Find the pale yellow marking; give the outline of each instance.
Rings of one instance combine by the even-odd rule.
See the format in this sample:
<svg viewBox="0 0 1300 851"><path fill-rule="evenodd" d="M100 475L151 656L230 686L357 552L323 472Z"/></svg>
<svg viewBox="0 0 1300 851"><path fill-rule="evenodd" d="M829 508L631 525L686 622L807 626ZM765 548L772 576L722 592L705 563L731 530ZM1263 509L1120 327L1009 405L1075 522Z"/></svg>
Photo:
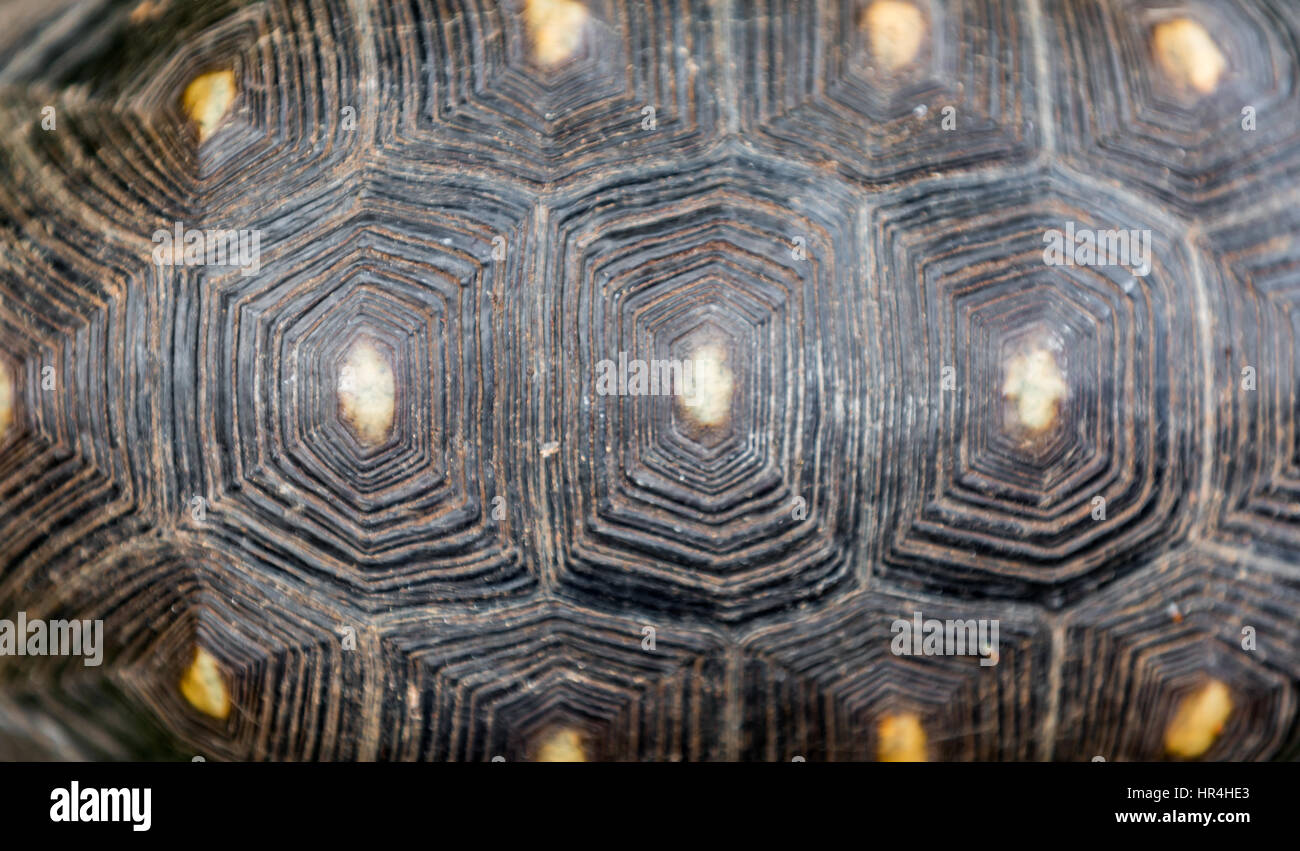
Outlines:
<svg viewBox="0 0 1300 851"><path fill-rule="evenodd" d="M1171 756L1188 759L1199 757L1209 750L1220 734L1233 709L1233 701L1228 687L1220 680L1211 680L1198 690L1184 697L1165 731L1165 749Z"/></svg>
<svg viewBox="0 0 1300 851"><path fill-rule="evenodd" d="M871 55L889 71L896 71L916 60L926 34L927 27L924 15L917 6L904 0L875 0L865 11L860 20L860 26L866 29Z"/></svg>
<svg viewBox="0 0 1300 851"><path fill-rule="evenodd" d="M927 739L919 717L911 712L886 716L880 720L877 729L878 737L877 760L883 762L927 762Z"/></svg>
<svg viewBox="0 0 1300 851"><path fill-rule="evenodd" d="M537 745L534 761L539 762L586 762L588 757L584 739L580 731L566 727L549 730L541 738Z"/></svg>
<svg viewBox="0 0 1300 851"><path fill-rule="evenodd" d="M6 435L13 423L15 415L14 384L10 369L6 364L0 362L0 439Z"/></svg>
<svg viewBox="0 0 1300 851"><path fill-rule="evenodd" d="M338 391L340 411L361 443L373 446L384 442L390 434L395 416L395 380L392 366L384 355L368 340L362 339L354 343L349 350L340 372Z"/></svg>
<svg viewBox="0 0 1300 851"><path fill-rule="evenodd" d="M168 0L160 0L156 3L151 0L142 0L130 13L129 19L132 24L137 26L158 20L162 15L168 5Z"/></svg>
<svg viewBox="0 0 1300 851"><path fill-rule="evenodd" d="M214 657L199 647L195 653L195 659L186 670L180 682L180 691L187 701L198 711L223 721L229 716L231 704L220 669Z"/></svg>
<svg viewBox="0 0 1300 851"><path fill-rule="evenodd" d="M219 70L201 74L189 83L182 96L182 106L185 113L198 127L200 141L206 140L220 124L235 97L236 91L235 77L232 70Z"/></svg>
<svg viewBox="0 0 1300 851"><path fill-rule="evenodd" d="M584 29L589 19L589 13L583 4L574 0L527 0L524 10L524 19L535 60L544 67L552 67L561 64L575 54L581 44Z"/></svg>
<svg viewBox="0 0 1300 851"><path fill-rule="evenodd" d="M687 383L686 391L679 399L685 413L696 424L706 427L715 427L727 422L730 415L735 382L733 372L726 366L727 352L725 347L717 344L705 344L694 349L691 353L687 367L691 370L693 380Z"/></svg>
<svg viewBox="0 0 1300 851"><path fill-rule="evenodd" d="M1002 391L1005 398L1015 403L1016 416L1022 426L1034 432L1040 432L1050 427L1056 421L1061 403L1068 392L1068 387L1052 353L1042 348L1025 353L1017 354L1007 363Z"/></svg>
<svg viewBox="0 0 1300 851"><path fill-rule="evenodd" d="M1167 76L1178 84L1192 89L1201 94L1208 94L1216 88L1226 67L1226 60L1211 36L1200 23L1186 18L1176 18L1160 23L1154 28L1151 41L1153 53Z"/></svg>

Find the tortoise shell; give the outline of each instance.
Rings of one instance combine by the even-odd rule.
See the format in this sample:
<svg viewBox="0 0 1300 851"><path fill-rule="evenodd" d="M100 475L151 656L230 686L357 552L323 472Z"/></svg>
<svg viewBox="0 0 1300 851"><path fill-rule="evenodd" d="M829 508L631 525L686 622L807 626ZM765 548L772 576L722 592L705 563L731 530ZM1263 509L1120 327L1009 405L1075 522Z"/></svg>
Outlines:
<svg viewBox="0 0 1300 851"><path fill-rule="evenodd" d="M1290 0L476 0L9 1L0 10L0 755L10 758L313 760L974 760L1293 759L1300 755L1300 242L1300 8Z"/></svg>

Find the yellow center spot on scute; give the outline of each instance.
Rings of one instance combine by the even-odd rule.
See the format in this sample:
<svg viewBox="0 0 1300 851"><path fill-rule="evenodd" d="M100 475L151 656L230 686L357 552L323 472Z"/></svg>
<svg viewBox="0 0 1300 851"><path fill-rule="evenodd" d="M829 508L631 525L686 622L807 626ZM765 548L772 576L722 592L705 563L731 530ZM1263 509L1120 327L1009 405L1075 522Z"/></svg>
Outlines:
<svg viewBox="0 0 1300 851"><path fill-rule="evenodd" d="M1157 24L1152 35L1152 50L1165 74L1177 84L1192 89L1201 94L1208 94L1216 88L1226 66L1225 58L1210 35L1200 23L1186 18L1177 18Z"/></svg>
<svg viewBox="0 0 1300 851"><path fill-rule="evenodd" d="M1233 701L1228 687L1219 680L1211 680L1199 689L1183 698L1165 732L1165 749L1171 756L1187 759L1197 758L1209 750L1220 734L1233 709Z"/></svg>
<svg viewBox="0 0 1300 851"><path fill-rule="evenodd" d="M926 736L919 718L914 713L887 715L878 724L878 738L877 759L882 762L927 762Z"/></svg>
<svg viewBox="0 0 1300 851"><path fill-rule="evenodd" d="M1056 420L1061 402L1068 393L1068 387L1051 353L1043 349L1036 349L1026 353L1017 354L1006 364L1003 391L1004 397L1013 402L1017 419L1021 426L1033 432L1040 432L1051 426Z"/></svg>
<svg viewBox="0 0 1300 851"><path fill-rule="evenodd" d="M691 352L688 367L692 379L686 383L686 391L681 397L681 405L690 419L700 426L711 427L722 425L729 419L735 382L733 372L726 366L727 352L724 346L713 344L700 345Z"/></svg>
<svg viewBox="0 0 1300 851"><path fill-rule="evenodd" d="M584 28L589 18L589 13L583 4L574 0L527 0L524 10L524 19L535 59L541 66L549 68L564 62L576 53L581 43Z"/></svg>
<svg viewBox="0 0 1300 851"><path fill-rule="evenodd" d="M544 734L538 743L534 762L587 762L587 753L583 737L580 731L572 728L561 728L551 730Z"/></svg>
<svg viewBox="0 0 1300 851"><path fill-rule="evenodd" d="M391 431L395 415L395 381L392 367L387 358L369 341L359 340L350 348L340 372L338 394L341 413L352 429L359 442L372 446L380 444L386 440Z"/></svg>
<svg viewBox="0 0 1300 851"><path fill-rule="evenodd" d="M14 421L14 388L13 379L9 368L4 364L0 362L0 439L6 435Z"/></svg>
<svg viewBox="0 0 1300 851"><path fill-rule="evenodd" d="M207 139L220 124L236 94L235 76L232 70L218 70L199 75L187 86L182 96L182 106L185 113L197 126L201 142Z"/></svg>
<svg viewBox="0 0 1300 851"><path fill-rule="evenodd" d="M194 660L184 673L180 682L180 690L185 699L197 710L220 720L226 719L230 711L230 701L220 669L215 659L206 651L200 648L196 650Z"/></svg>
<svg viewBox="0 0 1300 851"><path fill-rule="evenodd" d="M920 9L912 3L901 0L876 0L866 9L859 24L866 29L871 56L889 71L896 71L912 62L918 54L926 33L926 21Z"/></svg>

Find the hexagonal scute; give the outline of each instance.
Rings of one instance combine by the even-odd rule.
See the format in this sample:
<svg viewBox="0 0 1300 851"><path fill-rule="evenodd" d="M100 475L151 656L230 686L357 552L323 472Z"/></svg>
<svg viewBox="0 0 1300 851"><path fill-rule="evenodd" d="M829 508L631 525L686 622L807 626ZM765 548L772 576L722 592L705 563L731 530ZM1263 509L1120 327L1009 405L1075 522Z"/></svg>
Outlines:
<svg viewBox="0 0 1300 851"><path fill-rule="evenodd" d="M100 111L144 117L147 132L113 138L126 149L142 143L158 145L168 159L157 161L121 157L112 149L95 151L123 169L138 170L142 162L166 166L147 178L158 193L181 187L192 202L201 193L203 207L242 220L266 214L276 203L299 195L319 195L316 177L365 149L357 128L373 110L361 68L359 31L347 3L340 0L275 0L257 3L223 0L214 3L138 4L141 14L120 7L96 22L98 50L87 54L84 31L59 31L44 48L59 59L39 71L42 80L77 95L67 107L83 110L87 101ZM186 109L185 93L197 77L218 72L232 74L233 97L203 128ZM246 187L274 181L275 199L251 199ZM16 70L20 80L34 72L23 66Z"/></svg>
<svg viewBox="0 0 1300 851"><path fill-rule="evenodd" d="M1046 47L1054 59L1052 80L1059 128L1056 136L1067 161L1080 170L1118 186L1142 192L1167 207L1191 215L1216 215L1241 204L1251 204L1300 175L1300 100L1294 81L1300 65L1294 42L1300 35L1300 14L1290 0L1230 0L1173 4L1157 0L1121 0L1102 4L1087 0L1052 0L1044 4Z"/></svg>
<svg viewBox="0 0 1300 851"><path fill-rule="evenodd" d="M0 367L6 375L4 428L0 435L0 540L5 578L16 585L40 572L52 560L71 550L90 546L95 535L112 526L138 528L151 499L152 485L145 458L147 443L139 438L141 415L135 383L148 367L141 345L145 332L138 307L156 275L134 267L128 248L105 233L95 237L71 217L51 218L51 231L38 239L18 239L12 227L0 225L0 238L10 247L0 255ZM13 206L0 210L0 216L13 215ZM90 243L101 246L95 253L84 250Z"/></svg>
<svg viewBox="0 0 1300 851"><path fill-rule="evenodd" d="M734 5L732 30L739 122L752 137L791 158L807 159L867 183L884 186L927 175L1028 162L1036 153L1039 143L1031 32L1015 0L850 0L742 0Z"/></svg>
<svg viewBox="0 0 1300 851"><path fill-rule="evenodd" d="M1300 582L1233 556L1193 551L1176 554L1094 596L1068 615L1055 753L1057 759L1087 760L1099 755L1108 761L1199 758L1214 761L1294 759L1300 744L1294 724L1300 679L1300 632L1294 614L1300 603Z"/></svg>
<svg viewBox="0 0 1300 851"><path fill-rule="evenodd" d="M379 144L391 156L421 162L436 159L467 169L497 169L511 177L543 184L626 162L629 157L648 158L687 152L713 136L717 122L711 44L716 6L702 0L506 0L455 0L449 3L421 0L411 4L376 4L371 15L377 49L381 57ZM419 49L411 50L411 33L418 34Z"/></svg>
<svg viewBox="0 0 1300 851"><path fill-rule="evenodd" d="M1218 423L1214 472L1213 535L1231 542L1293 563L1300 540L1300 440L1294 423L1296 386L1300 378L1300 321L1296 310L1300 303L1300 218L1293 206L1282 210L1259 211L1242 222L1217 228L1203 235L1200 242L1210 260L1205 268L1214 317L1213 388Z"/></svg>
<svg viewBox="0 0 1300 851"><path fill-rule="evenodd" d="M904 190L879 207L871 221L875 269L886 298L889 408L884 451L898 469L917 472L890 476L876 502L892 524L884 532L877 572L883 578L940 589L1065 604L1185 535L1191 519L1187 498L1197 479L1201 386L1188 365L1200 363L1197 314L1183 289L1192 272L1188 252L1172 235L1173 226L1064 173L1046 173L1007 184ZM1056 255L1053 245L1086 232L1097 246L1128 248L1111 263L1078 265L1076 253ZM1043 422L1022 422L1021 396L1049 397ZM1036 376L1017 364L1046 363Z"/></svg>
<svg viewBox="0 0 1300 851"><path fill-rule="evenodd" d="M266 584L246 564L236 563L204 546L165 544L148 539L119 541L102 556L69 563L46 576L40 593L23 604L26 618L48 624L82 622L81 654L35 656L22 660L5 656L3 669L10 688L27 691L47 712L86 711L87 694L112 694L111 705L87 712L87 718L112 717L121 704L163 725L156 738L205 759L272 760L342 760L362 758L361 704L367 693L364 652L356 652L360 621L299 598L288 586ZM354 640L344 641L349 626Z"/></svg>
<svg viewBox="0 0 1300 851"><path fill-rule="evenodd" d="M873 473L868 447L875 441L858 400L868 400L873 354L864 260L858 249L857 197L845 190L830 203L809 197L801 182L808 175L776 163L737 156L692 166L696 180L657 176L565 198L550 219L548 276L556 285L542 299L540 344L557 367L547 379L539 443L556 441L559 456L545 466L547 498L564 539L556 577L561 592L612 607L639 605L676 614L732 621L821 596L856 583L852 540L859 518L857 478ZM629 374L636 364L659 373L665 364L702 370L727 368L727 414L717 423L704 423L681 401L689 395L667 380L638 391ZM620 382L601 382L602 373L621 376ZM716 358L721 366L709 367L700 353Z"/></svg>
<svg viewBox="0 0 1300 851"><path fill-rule="evenodd" d="M1050 718L1047 684L1051 664L1046 624L1032 608L981 601L958 603L940 598L862 592L819 615L757 631L743 643L741 681L743 716L741 759L760 761L942 761L1041 760L1042 735Z"/></svg>
<svg viewBox="0 0 1300 851"><path fill-rule="evenodd" d="M181 379L174 398L178 505L205 502L202 520L180 512L188 527L247 544L289 575L311 576L369 598L372 607L518 594L531 584L518 544L493 508L494 497L508 492L509 478L496 470L506 442L501 419L484 407L485 387L503 391L511 373L495 332L491 301L516 288L520 262L499 260L496 245L526 239L528 212L466 193L459 212L447 190L440 216L431 218L398 201L376 201L360 212L329 222L326 240L313 230L263 256L259 274L247 277L239 270L200 278L175 296L177 335L197 352L203 374L212 376L211 392L202 392L193 376ZM346 421L339 394L348 346L363 338L391 353L396 401L391 432L377 447L361 446Z"/></svg>
<svg viewBox="0 0 1300 851"><path fill-rule="evenodd" d="M665 761L722 759L733 749L724 711L726 658L719 637L650 618L635 621L557 603L505 607L492 613L448 617L434 633L417 620L405 620L388 626L382 640L391 680L405 685L399 699L384 706L380 751L381 759L456 761L600 761L623 760Z"/></svg>

